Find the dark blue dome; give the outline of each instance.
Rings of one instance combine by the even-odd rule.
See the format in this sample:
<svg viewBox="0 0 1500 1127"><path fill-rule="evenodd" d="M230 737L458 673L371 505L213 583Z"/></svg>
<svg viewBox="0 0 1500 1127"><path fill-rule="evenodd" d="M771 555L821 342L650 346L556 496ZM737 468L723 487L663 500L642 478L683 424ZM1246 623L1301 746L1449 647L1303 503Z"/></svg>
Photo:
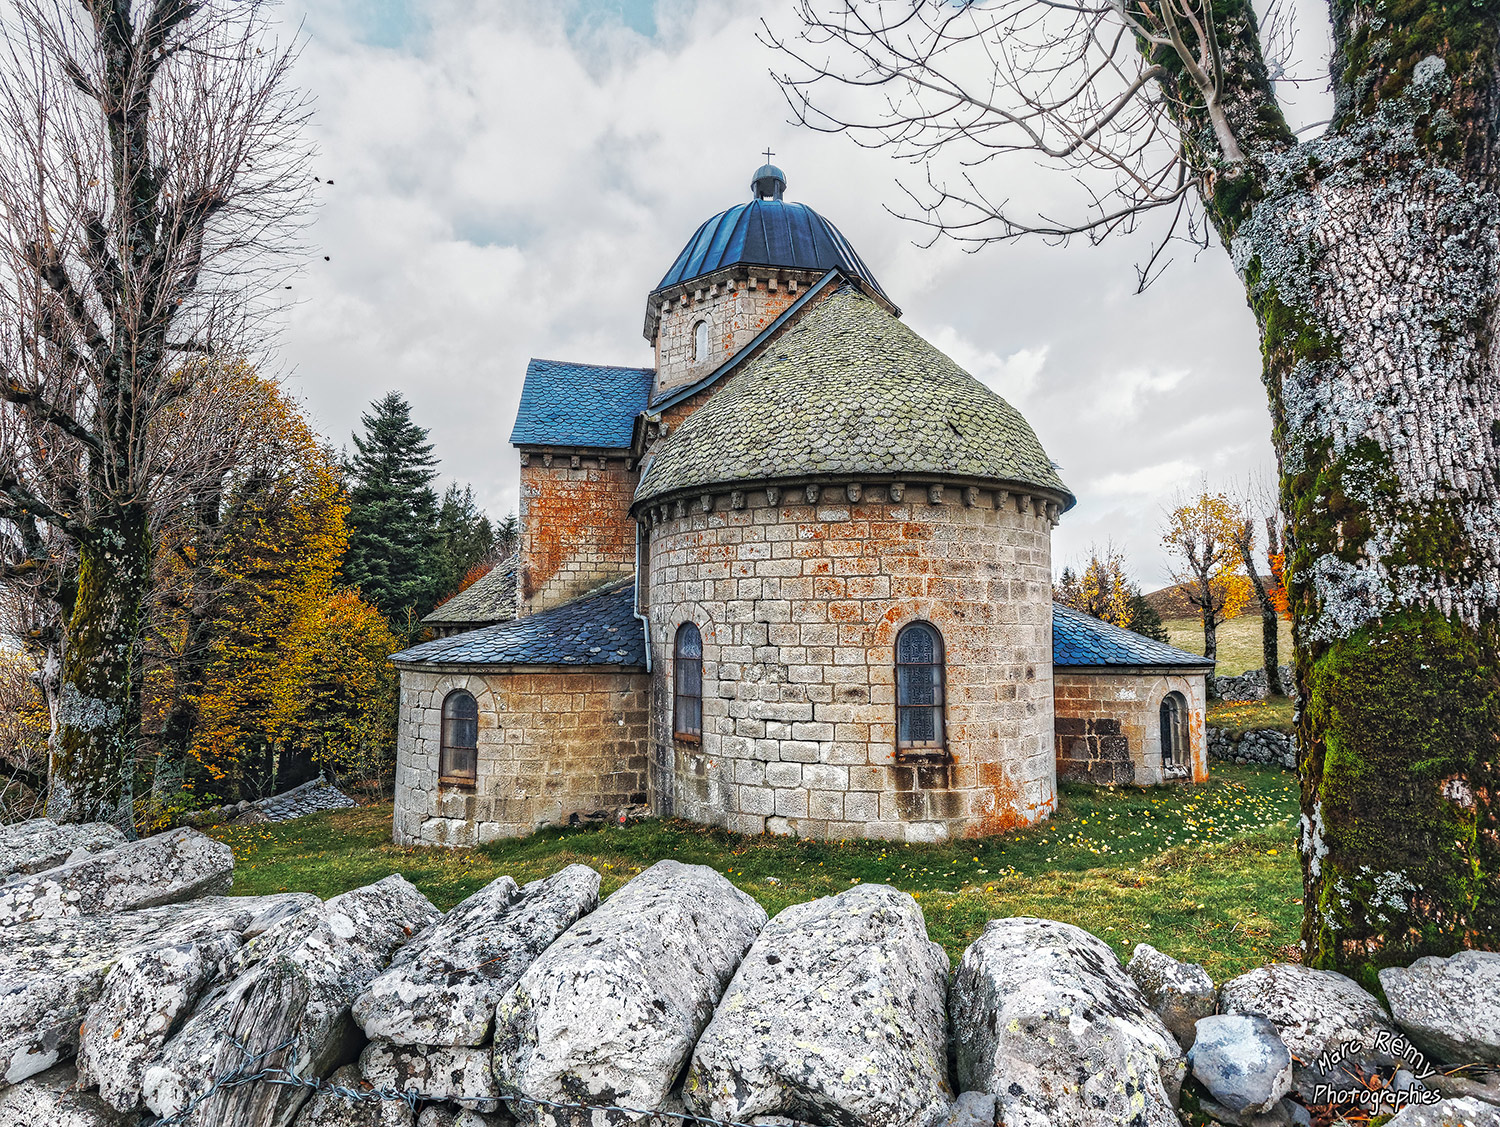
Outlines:
<svg viewBox="0 0 1500 1127"><path fill-rule="evenodd" d="M658 285L657 291L735 265L766 266L821 271L838 268L887 297L854 249L834 225L804 204L759 198L730 208L703 223Z"/></svg>

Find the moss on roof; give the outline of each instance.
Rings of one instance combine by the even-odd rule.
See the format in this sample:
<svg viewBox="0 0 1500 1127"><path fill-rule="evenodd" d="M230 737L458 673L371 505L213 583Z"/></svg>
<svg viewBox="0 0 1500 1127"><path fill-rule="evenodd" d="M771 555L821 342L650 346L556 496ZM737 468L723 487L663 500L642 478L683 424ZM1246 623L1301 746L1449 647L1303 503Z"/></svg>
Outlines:
<svg viewBox="0 0 1500 1127"><path fill-rule="evenodd" d="M844 287L809 309L656 447L636 494L637 502L708 486L850 474L948 476L1031 486L1074 503L1028 423L1014 408L855 287Z"/></svg>

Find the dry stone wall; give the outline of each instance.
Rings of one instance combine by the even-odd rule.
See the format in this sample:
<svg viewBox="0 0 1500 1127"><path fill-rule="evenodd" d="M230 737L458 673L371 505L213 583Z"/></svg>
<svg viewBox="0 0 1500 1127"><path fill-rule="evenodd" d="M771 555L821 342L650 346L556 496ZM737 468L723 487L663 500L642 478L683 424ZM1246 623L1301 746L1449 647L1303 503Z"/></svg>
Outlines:
<svg viewBox="0 0 1500 1127"><path fill-rule="evenodd" d="M834 482L703 495L655 506L645 515L650 526L648 611L657 690L652 703L652 809L746 833L781 832L828 838L872 837L919 841L995 832L1034 822L1054 808L1049 515L1045 502L1000 491L926 482ZM920 619L938 628L946 648L948 763L903 761L896 748L894 639L902 626ZM674 739L670 692L675 635L685 621L697 625L703 640L702 743Z"/></svg>
<svg viewBox="0 0 1500 1127"><path fill-rule="evenodd" d="M393 838L399 844L473 845L503 837L527 835L542 825L566 821L571 814L640 805L646 801L647 697L646 674L630 671L520 668L509 671L402 671ZM441 710L447 693L466 688L478 701L478 762L474 784L445 781L440 775Z"/></svg>
<svg viewBox="0 0 1500 1127"><path fill-rule="evenodd" d="M947 956L929 940L919 904L898 889L870 884L786 909L773 918L716 870L662 860L599 902L599 874L578 864L520 888L503 876L444 914L398 874L325 901L301 892L269 897L196 896L183 885L172 903L0 925L0 1127L565 1127L630 1127L681 1122L656 1113L800 1127L1179 1127L1185 1107L1231 1127L1277 1127L1391 1114L1391 1127L1500 1125L1500 1081L1485 1078L1500 1060L1500 953L1472 951L1381 972L1390 1009L1344 976L1281 963L1259 968L1216 987L1204 972L1143 945L1125 968L1105 942L1071 925L1027 917L991 920L949 977ZM0 826L0 858L20 840L76 835L82 845L99 841L84 828ZM93 853L92 878L111 885L110 858L127 874L135 865L123 845Z"/></svg>

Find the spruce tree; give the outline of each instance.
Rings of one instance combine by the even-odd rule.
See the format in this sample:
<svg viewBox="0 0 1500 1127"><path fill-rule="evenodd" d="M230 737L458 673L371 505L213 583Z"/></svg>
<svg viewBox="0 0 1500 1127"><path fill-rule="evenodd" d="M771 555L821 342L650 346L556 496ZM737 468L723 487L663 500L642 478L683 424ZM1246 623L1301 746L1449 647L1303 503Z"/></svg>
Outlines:
<svg viewBox="0 0 1500 1127"><path fill-rule="evenodd" d="M439 558L438 563L438 596L447 597L457 592L472 569L487 561L492 562L497 552L496 534L490 521L476 504L471 487L452 484L444 493L438 519Z"/></svg>
<svg viewBox="0 0 1500 1127"><path fill-rule="evenodd" d="M352 436L356 451L348 466L350 539L343 566L345 580L360 590L364 598L392 621L415 620L432 609L441 587L441 569L438 501L431 484L437 473L427 430L412 422L410 406L401 394L393 391L371 405L371 410L361 415L365 434Z"/></svg>

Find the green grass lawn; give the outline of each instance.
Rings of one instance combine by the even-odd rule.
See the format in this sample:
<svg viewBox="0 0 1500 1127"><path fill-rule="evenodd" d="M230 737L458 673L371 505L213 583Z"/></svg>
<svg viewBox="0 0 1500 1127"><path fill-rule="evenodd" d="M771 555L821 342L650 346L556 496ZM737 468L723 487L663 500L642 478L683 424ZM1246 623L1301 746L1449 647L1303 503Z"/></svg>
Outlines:
<svg viewBox="0 0 1500 1127"><path fill-rule="evenodd" d="M1237 734L1254 729L1274 729L1288 733L1292 733L1295 704L1292 698L1282 697L1258 701L1234 702L1221 701L1211 702L1207 711L1207 722L1210 727L1223 729Z"/></svg>
<svg viewBox="0 0 1500 1127"><path fill-rule="evenodd" d="M601 871L605 895L651 863L666 858L712 866L771 911L867 882L884 882L912 893L922 904L931 936L956 960L991 917L1036 915L1077 924L1109 941L1123 958L1144 940L1177 957L1203 963L1217 982L1264 962L1287 958L1301 923L1301 884L1294 843L1297 802L1296 780L1287 772L1215 764L1213 780L1195 788L1109 789L1063 785L1061 809L1047 824L996 838L923 847L871 842L814 842L766 836L746 837L682 822L651 819L630 825L551 830L470 850L395 847L390 841L390 803L322 814L283 824L207 830L234 848L236 894L305 890L327 897L400 871L444 910L503 873L523 883L580 861Z"/></svg>
<svg viewBox="0 0 1500 1127"><path fill-rule="evenodd" d="M1216 671L1219 675L1232 676L1263 667L1260 617L1257 612L1239 616L1220 625L1217 630L1217 658ZM1200 655L1205 651L1201 618L1195 617L1164 619L1171 644L1181 649ZM1292 661L1293 645L1289 623L1284 620L1280 624L1278 651L1282 665Z"/></svg>

